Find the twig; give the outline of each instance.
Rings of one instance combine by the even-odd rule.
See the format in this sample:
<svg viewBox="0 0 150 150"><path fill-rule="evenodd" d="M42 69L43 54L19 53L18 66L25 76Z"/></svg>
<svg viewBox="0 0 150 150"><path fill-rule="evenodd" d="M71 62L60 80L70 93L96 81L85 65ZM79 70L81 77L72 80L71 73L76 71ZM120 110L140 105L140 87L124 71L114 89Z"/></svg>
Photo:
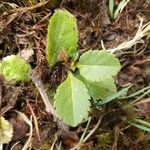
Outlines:
<svg viewBox="0 0 150 150"><path fill-rule="evenodd" d="M101 122L102 118L102 116L101 116L98 121L94 128L89 132L89 133L85 138L85 135L89 126L89 124L91 120L91 118L89 118L89 119L84 132L81 137L79 142L76 146L69 150L73 150L77 149L78 150L80 148L81 144L85 143L91 136L98 128Z"/></svg>
<svg viewBox="0 0 150 150"><path fill-rule="evenodd" d="M8 17L10 18L6 20L9 20L6 22L2 21L1 23L0 21L0 27L1 25L0 31L1 33L4 29L5 27L6 29L6 25L7 26L20 15L23 15L21 14L25 13L29 11L33 11L32 10L36 9L45 5L50 1L48 0L47 1L39 3L33 6L27 7L22 7L24 8L20 7L16 9L16 8L12 10L11 9L8 13L12 16Z"/></svg>
<svg viewBox="0 0 150 150"><path fill-rule="evenodd" d="M92 129L88 135L84 138L83 142L86 142L97 129L99 126L101 122L102 118L102 116L101 116L98 121L94 128Z"/></svg>
<svg viewBox="0 0 150 150"><path fill-rule="evenodd" d="M35 85L39 92L45 105L46 109L47 112L52 114L55 122L57 122L58 128L65 130L69 130L68 124L67 126L63 121L59 120L58 115L55 111L52 105L49 100L48 96L44 88L44 86L41 79L37 74L35 70L32 70L29 75L30 78Z"/></svg>
<svg viewBox="0 0 150 150"><path fill-rule="evenodd" d="M33 121L34 121L35 128L38 138L39 141L41 141L41 137L40 136L38 123L37 119L32 107L31 106L28 101L26 101L28 106L29 106L29 108L33 117Z"/></svg>
<svg viewBox="0 0 150 150"><path fill-rule="evenodd" d="M10 149L11 150L13 150L15 146L19 144L21 142L19 141L15 143L15 145L14 143Z"/></svg>
<svg viewBox="0 0 150 150"><path fill-rule="evenodd" d="M148 24L143 25L143 19L142 17L138 17L140 21L139 27L136 34L134 38L128 41L122 43L115 48L106 50L111 53L114 53L120 50L124 49L128 49L134 45L142 41L141 40L141 39L146 36L149 36L150 34L150 22L146 23Z"/></svg>
<svg viewBox="0 0 150 150"><path fill-rule="evenodd" d="M21 8L23 7L20 8L20 7L16 9L14 9L10 11L12 13L19 12L17 13L21 12L26 13L24 12L31 11L38 8L43 6L47 4L50 0L47 0L47 1L35 4L35 5L29 7L25 7Z"/></svg>
<svg viewBox="0 0 150 150"><path fill-rule="evenodd" d="M39 91L40 94L45 105L46 109L47 112L52 114L54 118L54 120L57 120L58 118L58 116L49 100L48 96L44 88L44 86L40 78L34 70L33 69L29 76L30 78L33 82Z"/></svg>
<svg viewBox="0 0 150 150"><path fill-rule="evenodd" d="M51 12L49 13L44 17L37 23L31 28L34 29L35 29L39 24L47 19L51 14Z"/></svg>
<svg viewBox="0 0 150 150"><path fill-rule="evenodd" d="M80 140L76 146L70 149L71 150L79 150L81 146L83 143L84 138L88 128L91 121L91 117L89 117L86 127L80 139Z"/></svg>

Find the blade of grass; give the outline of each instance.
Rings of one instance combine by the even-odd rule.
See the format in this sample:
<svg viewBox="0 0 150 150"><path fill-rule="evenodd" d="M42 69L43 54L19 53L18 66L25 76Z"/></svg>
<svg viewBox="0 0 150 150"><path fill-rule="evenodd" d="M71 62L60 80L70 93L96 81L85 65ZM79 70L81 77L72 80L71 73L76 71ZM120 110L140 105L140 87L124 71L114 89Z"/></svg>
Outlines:
<svg viewBox="0 0 150 150"><path fill-rule="evenodd" d="M83 144L84 138L88 128L91 121L91 117L89 117L86 127L81 137L79 143L73 148L69 150L79 150L81 146L82 142Z"/></svg>
<svg viewBox="0 0 150 150"><path fill-rule="evenodd" d="M109 13L112 18L113 18L114 14L114 0L109 0Z"/></svg>
<svg viewBox="0 0 150 150"><path fill-rule="evenodd" d="M142 98L150 93L150 89L148 89L145 93L140 96L135 100L130 103L130 105L136 105Z"/></svg>
<svg viewBox="0 0 150 150"><path fill-rule="evenodd" d="M145 131L150 132L150 128L146 127L143 126L135 123L130 122L130 124L136 127Z"/></svg>
<svg viewBox="0 0 150 150"><path fill-rule="evenodd" d="M58 147L57 150L61 150L62 142L60 142Z"/></svg>
<svg viewBox="0 0 150 150"><path fill-rule="evenodd" d="M129 121L130 124L140 129L145 131L150 132L150 123L149 123L146 121L139 119L134 119L133 121Z"/></svg>
<svg viewBox="0 0 150 150"><path fill-rule="evenodd" d="M84 143L90 138L88 137L92 137L91 136L98 128L101 122L102 118L102 116L101 116L98 121L94 128L90 131L88 135L83 139L83 143Z"/></svg>
<svg viewBox="0 0 150 150"><path fill-rule="evenodd" d="M134 119L135 122L136 120L136 122L144 125L150 128L150 123L141 119Z"/></svg>
<svg viewBox="0 0 150 150"><path fill-rule="evenodd" d="M112 101L113 100L114 100L124 95L126 95L129 89L132 85L129 85L129 86L112 95L107 98L104 100L99 101L97 104L99 106L103 105Z"/></svg>
<svg viewBox="0 0 150 150"><path fill-rule="evenodd" d="M126 99L135 97L136 96L141 94L150 89L150 86L148 86L139 90L134 93L133 93L126 97L124 97L121 99Z"/></svg>
<svg viewBox="0 0 150 150"><path fill-rule="evenodd" d="M124 8L130 0L122 0L119 4L117 8L114 13L114 18L118 18L116 17L120 14L118 13L121 13Z"/></svg>
<svg viewBox="0 0 150 150"><path fill-rule="evenodd" d="M51 148L50 149L50 150L54 150L54 147L56 142L58 138L57 136L56 136L53 143L52 144Z"/></svg>

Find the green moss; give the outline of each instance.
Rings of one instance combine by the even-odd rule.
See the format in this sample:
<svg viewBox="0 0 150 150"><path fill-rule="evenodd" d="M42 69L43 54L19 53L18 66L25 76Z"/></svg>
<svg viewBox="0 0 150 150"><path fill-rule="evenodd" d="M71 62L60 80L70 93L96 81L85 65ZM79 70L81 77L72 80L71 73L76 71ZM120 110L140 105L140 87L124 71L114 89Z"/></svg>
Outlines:
<svg viewBox="0 0 150 150"><path fill-rule="evenodd" d="M3 59L0 65L0 73L4 76L7 81L9 81L14 84L18 82L25 82L29 81L28 72L30 71L31 67L24 59L18 56L14 55L9 55L11 56L8 56L4 58Z"/></svg>

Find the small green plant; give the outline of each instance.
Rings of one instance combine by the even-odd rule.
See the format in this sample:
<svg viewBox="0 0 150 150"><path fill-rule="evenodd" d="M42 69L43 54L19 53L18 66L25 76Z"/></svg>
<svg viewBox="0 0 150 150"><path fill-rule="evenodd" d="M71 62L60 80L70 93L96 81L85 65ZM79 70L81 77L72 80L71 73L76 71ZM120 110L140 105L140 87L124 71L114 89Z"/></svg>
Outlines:
<svg viewBox="0 0 150 150"><path fill-rule="evenodd" d="M0 74L2 74L5 78L5 79L13 84L20 82L25 82L29 81L28 72L30 71L31 67L24 59L16 55L12 55L8 56L2 59L2 61L0 63Z"/></svg>
<svg viewBox="0 0 150 150"><path fill-rule="evenodd" d="M111 17L115 19L115 17L116 19L119 14L120 13L121 13L124 8L130 0L121 0L119 4L115 10L115 7L114 0L109 0L109 13Z"/></svg>
<svg viewBox="0 0 150 150"><path fill-rule="evenodd" d="M50 19L48 28L46 56L50 67L54 66L56 63L61 62L65 65L68 70L68 75L65 81L58 86L56 93L54 97L54 106L60 118L65 122L72 126L75 126L83 121L83 119L87 119L91 104L90 103L90 98L103 99L115 93L116 93L116 87L114 82L114 78L120 69L120 64L118 59L114 55L107 52L103 50L99 51L100 50L90 50L86 52L80 56L77 51L78 33L76 20L74 16L65 10L57 10Z"/></svg>

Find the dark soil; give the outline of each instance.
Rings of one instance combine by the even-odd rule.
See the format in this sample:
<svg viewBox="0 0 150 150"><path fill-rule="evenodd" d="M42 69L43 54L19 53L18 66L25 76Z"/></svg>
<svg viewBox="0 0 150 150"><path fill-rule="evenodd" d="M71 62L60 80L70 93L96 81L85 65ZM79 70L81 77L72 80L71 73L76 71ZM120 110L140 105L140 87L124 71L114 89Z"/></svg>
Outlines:
<svg viewBox="0 0 150 150"><path fill-rule="evenodd" d="M53 0L45 4L38 6L40 0L4 0L0 2L0 59L11 54L17 54L19 51L24 50L33 49L34 53L29 60L30 63L42 80L47 91L53 88L55 90L56 86L60 84L64 79L65 70L60 64L51 70L48 67L45 55L46 39L48 22L55 9L61 8L69 10L77 19L79 34L79 43L78 50L81 54L90 49L102 49L101 40L108 50L117 46L128 39L132 39L135 35L138 29L140 21L137 16L139 15L143 17L145 24L150 21L150 0L131 0L115 20L110 18L108 11L108 4L107 0ZM39 92L33 83L12 85L5 81L1 75L0 77L0 114L8 120L13 126L14 131L12 140L9 144L5 144L3 150L9 150L15 144L19 142L12 150L21 150L25 144L29 136L29 127L26 123L15 111L16 110L21 112L29 118L32 116L33 131L32 135L31 148L34 150L49 150L56 139L55 148L53 149L58 149L60 142L62 143L61 149L68 149L76 145L85 129L87 123L83 123L75 128L70 128L70 132L61 131L51 115L46 112L44 103ZM79 148L82 150L110 150L149 150L150 144L150 134L130 125L128 121L135 117L141 116L150 122L150 115L147 110L150 110L150 104L148 103L138 106L143 113L138 113L133 109L137 107L123 108L125 105L139 97L134 97L130 99L112 102L99 108L93 107L91 114L92 119L87 134L95 127L95 126L101 116L101 122L94 134ZM116 78L116 82L118 90L124 87L129 83L133 84L132 88L129 90L129 94L150 85L150 41L146 36L141 43L139 43L124 51L120 51L117 55L122 65L122 68ZM33 115L37 119L38 130L37 132L34 119ZM149 98L150 95L145 95L143 99ZM115 0L116 5L118 5L119 0Z"/></svg>

